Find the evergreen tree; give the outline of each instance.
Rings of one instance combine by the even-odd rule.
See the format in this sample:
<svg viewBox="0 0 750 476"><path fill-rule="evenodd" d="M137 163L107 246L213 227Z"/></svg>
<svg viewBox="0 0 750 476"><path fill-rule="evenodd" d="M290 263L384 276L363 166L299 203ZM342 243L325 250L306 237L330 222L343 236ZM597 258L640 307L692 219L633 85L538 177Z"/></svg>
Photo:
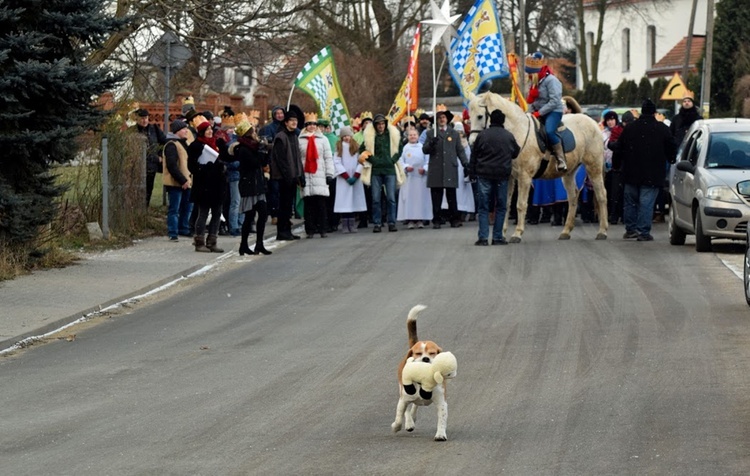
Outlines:
<svg viewBox="0 0 750 476"><path fill-rule="evenodd" d="M642 99L639 102L638 93L638 87L634 80L623 80L617 88L614 97L616 104L624 106L632 106L636 105L640 106Z"/></svg>
<svg viewBox="0 0 750 476"><path fill-rule="evenodd" d="M665 91L669 83L669 79L661 77L655 80L653 84L652 91L654 96L652 99L656 104L658 108L666 108L674 111L674 101L668 100L662 100L660 99L662 95Z"/></svg>
<svg viewBox="0 0 750 476"><path fill-rule="evenodd" d="M42 225L48 224L54 218L56 201L62 192L50 172L50 165L71 160L76 153L76 137L101 123L105 113L92 104L96 96L114 86L118 79L105 68L86 65L86 55L110 34L122 26L122 22L106 15L105 0L1 0L0 5L0 148L3 152L0 156L0 246L11 246L32 241Z"/></svg>
<svg viewBox="0 0 750 476"><path fill-rule="evenodd" d="M714 29L714 41L712 61L711 100L711 116L734 115L739 115L739 106L733 98L735 84L747 72L745 68L748 63L750 50L747 46L750 42L750 11L747 7L747 0L722 0L716 3L716 17Z"/></svg>
<svg viewBox="0 0 750 476"><path fill-rule="evenodd" d="M648 78L644 75L639 82L637 88L637 97L641 99L650 98L656 102L659 99L654 97L656 95Z"/></svg>

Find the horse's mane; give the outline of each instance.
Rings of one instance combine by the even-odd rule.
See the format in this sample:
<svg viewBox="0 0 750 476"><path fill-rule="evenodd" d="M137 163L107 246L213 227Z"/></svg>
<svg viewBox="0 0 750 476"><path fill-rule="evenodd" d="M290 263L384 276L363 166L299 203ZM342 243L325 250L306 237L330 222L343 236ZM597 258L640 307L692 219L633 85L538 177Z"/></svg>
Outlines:
<svg viewBox="0 0 750 476"><path fill-rule="evenodd" d="M562 99L566 106L568 110L572 113L582 113L582 109L576 99L571 96L563 96Z"/></svg>

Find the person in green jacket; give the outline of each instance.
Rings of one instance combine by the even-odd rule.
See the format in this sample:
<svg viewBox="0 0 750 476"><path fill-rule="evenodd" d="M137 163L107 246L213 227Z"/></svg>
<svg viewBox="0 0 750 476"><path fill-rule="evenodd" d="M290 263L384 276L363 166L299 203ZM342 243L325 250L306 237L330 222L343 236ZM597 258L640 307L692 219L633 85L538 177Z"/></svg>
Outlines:
<svg viewBox="0 0 750 476"><path fill-rule="evenodd" d="M382 223L381 193L384 185L386 192L388 232L396 232L396 179L395 164L398 160L401 143L399 130L394 126L390 125L383 114L378 114L374 116L372 124L368 124L363 133L363 142L360 148L360 160L365 160L370 163L372 167L371 180L370 184L371 188L374 233L381 233Z"/></svg>

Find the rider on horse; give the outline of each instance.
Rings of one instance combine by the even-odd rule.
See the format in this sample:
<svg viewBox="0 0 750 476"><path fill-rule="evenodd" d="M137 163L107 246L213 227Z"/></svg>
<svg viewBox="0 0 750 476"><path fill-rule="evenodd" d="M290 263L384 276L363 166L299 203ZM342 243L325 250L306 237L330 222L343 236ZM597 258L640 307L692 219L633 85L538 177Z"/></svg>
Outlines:
<svg viewBox="0 0 750 476"><path fill-rule="evenodd" d="M529 104L529 111L544 124L548 142L551 146L552 152L556 159L557 171L564 172L567 168L562 145L556 131L561 121L563 113L562 92L562 84L545 63L541 52L536 52L526 58L525 63L525 70L532 80L527 100Z"/></svg>

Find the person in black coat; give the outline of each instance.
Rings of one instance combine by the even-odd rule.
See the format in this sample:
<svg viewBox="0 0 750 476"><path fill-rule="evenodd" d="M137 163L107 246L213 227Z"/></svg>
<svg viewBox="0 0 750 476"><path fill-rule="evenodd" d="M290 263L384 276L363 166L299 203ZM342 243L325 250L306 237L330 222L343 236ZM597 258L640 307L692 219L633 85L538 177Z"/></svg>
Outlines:
<svg viewBox="0 0 750 476"><path fill-rule="evenodd" d="M499 110L493 110L490 115L490 127L479 133L473 147L468 169L469 177L477 180L478 198L478 239L474 245L483 246L488 245L489 225L489 212L492 202L496 204L495 209L496 213L493 231L493 245L503 245L507 243L503 236L503 229L507 205L508 180L511 174L512 162L520 153L520 148L512 134L504 129L505 115Z"/></svg>
<svg viewBox="0 0 750 476"><path fill-rule="evenodd" d="M191 200L198 208L198 215L196 221L194 242L196 252L224 252L217 244L217 239L223 201L227 182L225 170L225 164L220 154L219 146L213 136L213 130L208 120L196 126L197 138L188 147L188 167L193 176L193 186L191 194ZM205 237L206 223L210 212L211 218L208 227L208 238ZM213 160L203 160L210 156Z"/></svg>
<svg viewBox="0 0 750 476"><path fill-rule="evenodd" d="M654 205L659 191L666 177L667 163L673 163L676 155L676 147L668 127L655 118L656 106L651 100L647 98L642 105L641 115L635 122L624 128L617 142L617 148L622 154L622 180L624 184L624 199L623 220L626 230L625 239L636 238L640 241L653 241L650 233L653 216Z"/></svg>
<svg viewBox="0 0 750 476"><path fill-rule="evenodd" d="M694 122L702 118L697 108L694 103L693 93L687 89L682 99L682 105L678 113L672 119L672 121L669 127L676 146L679 147L682 142L687 131Z"/></svg>
<svg viewBox="0 0 750 476"><path fill-rule="evenodd" d="M242 121L236 126L237 142L230 147L230 153L239 163L239 171L240 175L239 188L241 198L240 205L240 211L246 215L242 227L239 254L260 254L269 255L273 253L264 247L264 234L268 213L266 193L267 193L267 180L263 170L268 170L267 155L261 151L261 145L253 127L248 121ZM253 221L253 217L257 212L258 218L255 229L256 235L256 244L254 250L249 249L248 239Z"/></svg>

